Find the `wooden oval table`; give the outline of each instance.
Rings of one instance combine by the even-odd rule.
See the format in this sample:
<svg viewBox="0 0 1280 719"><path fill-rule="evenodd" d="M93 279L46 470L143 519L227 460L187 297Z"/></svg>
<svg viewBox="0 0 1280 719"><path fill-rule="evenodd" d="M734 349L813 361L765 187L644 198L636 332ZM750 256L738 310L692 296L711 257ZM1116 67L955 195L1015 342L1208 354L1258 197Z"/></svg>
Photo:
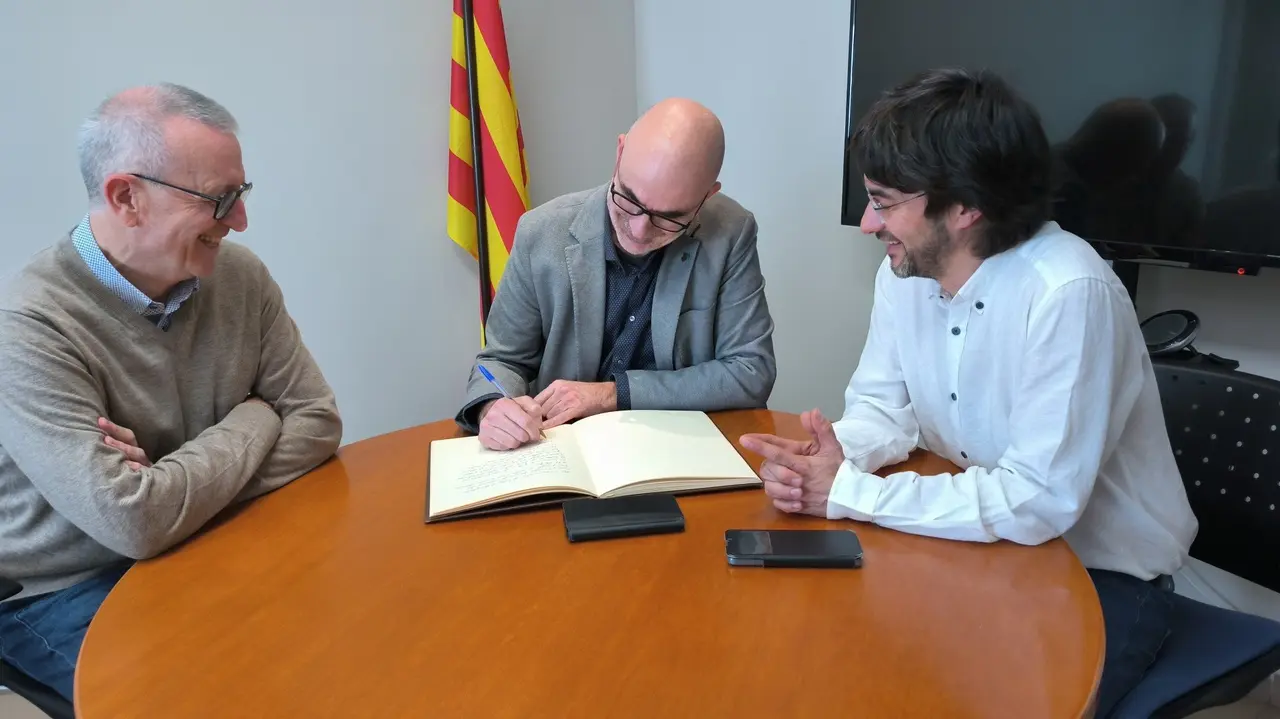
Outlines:
<svg viewBox="0 0 1280 719"><path fill-rule="evenodd" d="M451 420L384 435L344 447L334 460L273 494L246 504L173 551L133 567L106 600L86 634L75 684L78 715L90 719L141 717L820 717L1074 717L1090 715L1103 658L1103 621L1091 580L1063 540L1036 547L972 544L918 537L867 525L788 516L773 509L760 489L682 497L685 533L570 545L557 509L425 525L423 520L429 441L458 434ZM866 551L862 570L732 568L725 561L723 533L728 528L821 527L856 528ZM804 438L797 416L760 410L712 415L729 439L759 431ZM948 462L919 453L907 462L920 472L948 471ZM757 469L759 457L740 450Z"/></svg>

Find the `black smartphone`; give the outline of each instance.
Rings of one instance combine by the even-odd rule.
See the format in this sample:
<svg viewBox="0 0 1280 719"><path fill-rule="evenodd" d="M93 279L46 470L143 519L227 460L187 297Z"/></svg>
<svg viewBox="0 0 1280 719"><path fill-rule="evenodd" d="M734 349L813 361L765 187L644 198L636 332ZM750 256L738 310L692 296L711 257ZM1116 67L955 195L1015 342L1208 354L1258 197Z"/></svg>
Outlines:
<svg viewBox="0 0 1280 719"><path fill-rule="evenodd" d="M725 531L726 554L729 564L735 566L770 567L853 568L862 567L863 551L856 533L851 530L739 530Z"/></svg>

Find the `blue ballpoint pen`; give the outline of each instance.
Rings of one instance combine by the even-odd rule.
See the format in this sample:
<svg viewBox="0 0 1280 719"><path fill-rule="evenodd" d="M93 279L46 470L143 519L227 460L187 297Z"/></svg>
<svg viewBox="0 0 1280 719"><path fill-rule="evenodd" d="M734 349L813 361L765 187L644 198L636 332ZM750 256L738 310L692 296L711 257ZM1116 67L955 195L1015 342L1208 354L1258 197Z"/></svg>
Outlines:
<svg viewBox="0 0 1280 719"><path fill-rule="evenodd" d="M483 377L495 387L505 398L514 399L502 386L494 376L482 365L476 364ZM546 439L545 433L540 430L539 433L541 438Z"/></svg>

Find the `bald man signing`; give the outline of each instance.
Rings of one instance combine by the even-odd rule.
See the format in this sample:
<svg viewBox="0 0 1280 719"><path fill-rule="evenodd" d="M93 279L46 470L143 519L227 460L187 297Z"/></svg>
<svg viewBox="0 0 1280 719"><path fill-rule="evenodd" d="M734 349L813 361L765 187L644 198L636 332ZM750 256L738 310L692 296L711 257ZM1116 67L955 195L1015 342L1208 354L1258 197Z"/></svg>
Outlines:
<svg viewBox="0 0 1280 719"><path fill-rule="evenodd" d="M544 429L603 412L632 409L716 410L765 407L777 375L770 318L756 247L757 225L751 213L719 192L718 176L724 155L724 136L719 120L706 108L690 100L670 99L651 107L617 142L616 164L610 181L595 188L559 197L526 213L518 224L514 244L486 325L487 347L476 357L457 422L492 450L512 449L533 440ZM490 371L511 398L504 397L480 374L479 365Z"/></svg>

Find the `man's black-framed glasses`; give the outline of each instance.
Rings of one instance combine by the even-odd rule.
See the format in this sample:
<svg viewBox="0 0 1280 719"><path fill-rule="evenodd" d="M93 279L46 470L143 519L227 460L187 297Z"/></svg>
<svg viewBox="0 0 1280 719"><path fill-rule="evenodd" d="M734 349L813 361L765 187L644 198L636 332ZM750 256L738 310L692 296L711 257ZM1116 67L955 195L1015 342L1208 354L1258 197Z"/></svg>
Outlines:
<svg viewBox="0 0 1280 719"><path fill-rule="evenodd" d="M177 190L193 196L201 198L214 204L214 219L219 221L225 218L234 207L237 201L245 198L253 188L253 183L243 183L237 188L217 196L210 195L145 175L136 173L129 173L134 177Z"/></svg>
<svg viewBox="0 0 1280 719"><path fill-rule="evenodd" d="M610 192L614 204L625 213L634 217L645 215L649 216L649 221L655 228L667 232L682 232L688 229L692 221L692 216L696 215L705 201L706 197L699 204L691 214L690 222L682 222L665 215L659 214L649 210L625 194L618 191L613 183L610 183Z"/></svg>

